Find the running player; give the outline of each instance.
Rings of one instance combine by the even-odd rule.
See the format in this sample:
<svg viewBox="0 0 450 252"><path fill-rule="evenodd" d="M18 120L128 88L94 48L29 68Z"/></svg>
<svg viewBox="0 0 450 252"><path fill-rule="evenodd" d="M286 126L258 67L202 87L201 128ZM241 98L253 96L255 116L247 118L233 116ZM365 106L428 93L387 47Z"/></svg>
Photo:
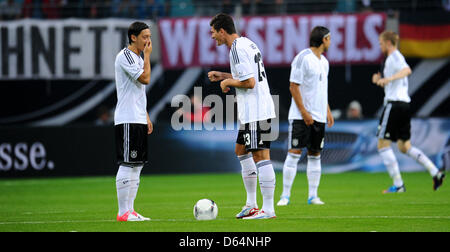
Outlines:
<svg viewBox="0 0 450 252"><path fill-rule="evenodd" d="M391 147L392 141L397 143L399 150L415 160L428 170L433 179L433 189L436 190L442 185L445 175L443 171L439 171L430 159L419 149L411 145L410 138L410 123L411 119L410 104L411 99L408 94L408 77L412 72L403 55L397 50L399 39L397 34L391 31L385 31L379 35L380 48L383 54L387 57L384 66L383 73L377 73L372 76L372 82L380 87L384 88L385 94L384 102L385 106L380 121L377 134L378 140L378 151L393 181L393 185L383 193L398 193L406 191L400 172L397 160Z"/></svg>
<svg viewBox="0 0 450 252"><path fill-rule="evenodd" d="M116 177L116 185L119 210L117 217L117 221L140 221L151 220L137 213L134 209L134 201L136 197L140 180L140 174L145 162L147 162L147 134L151 134L153 127L146 109L147 105L147 101L145 87L149 82L151 73L150 62L150 55L152 51L151 35L149 27L145 23L139 22L135 22L130 25L128 32L129 45L117 54L115 62L115 75L117 94L117 102L114 119L115 123L116 149L119 167ZM140 56L143 51L144 59Z"/></svg>
<svg viewBox="0 0 450 252"><path fill-rule="evenodd" d="M220 86L223 92L227 93L233 86L236 90L238 115L241 125L237 138L235 152L241 164L243 181L247 194L247 201L241 212L236 215L237 218L252 219L262 219L275 218L274 202L275 174L270 159L270 140L265 137L270 131L270 119L275 118L274 104L270 92L261 53L255 43L245 37L240 37L236 32L233 20L228 14L218 14L210 22L212 38L216 40L218 45L226 45L230 50L229 54L231 73L212 71L208 73L209 79L214 82L221 81ZM262 210L258 209L256 198L256 191L258 175L263 201Z"/></svg>
<svg viewBox="0 0 450 252"><path fill-rule="evenodd" d="M321 174L321 162L320 153L324 146L325 124L327 123L328 127L332 127L334 123L334 119L331 113L328 103L328 82L329 64L323 53L327 51L331 42L331 37L328 29L321 26L317 26L311 31L310 38L310 48L305 49L295 56L291 66L290 83L290 91L292 95L292 99L288 117L290 123L289 132L288 153L283 168L283 191L278 206L284 206L290 203L291 188L297 172L297 167L303 148L307 147L307 176L309 189L309 193L307 203L310 204L320 205L324 204L318 196L318 190Z"/></svg>

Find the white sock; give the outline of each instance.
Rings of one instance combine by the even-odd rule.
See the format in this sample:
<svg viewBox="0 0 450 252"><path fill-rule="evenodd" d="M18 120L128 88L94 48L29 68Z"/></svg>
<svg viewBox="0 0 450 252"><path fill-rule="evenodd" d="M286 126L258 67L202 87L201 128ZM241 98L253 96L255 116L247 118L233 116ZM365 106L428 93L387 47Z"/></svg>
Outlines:
<svg viewBox="0 0 450 252"><path fill-rule="evenodd" d="M288 152L287 156L284 163L283 170L283 188L282 197L290 197L291 192L291 188L297 173L297 166L301 156L300 154L296 154Z"/></svg>
<svg viewBox="0 0 450 252"><path fill-rule="evenodd" d="M258 169L259 173L259 178L260 188L263 198L263 203L262 210L266 213L271 214L269 215L275 214L274 206L274 202L275 180L275 175L273 167L270 160L259 161L256 165Z"/></svg>
<svg viewBox="0 0 450 252"><path fill-rule="evenodd" d="M257 199L256 195L257 187L257 169L251 153L245 155L239 156L238 157L240 161L242 170L242 176L247 195L246 205L250 207L254 207L257 208Z"/></svg>
<svg viewBox="0 0 450 252"><path fill-rule="evenodd" d="M403 180L402 180L397 160L391 147L388 147L380 149L378 151L387 169L390 176L393 180L394 185L397 187L401 187L403 184Z"/></svg>
<svg viewBox="0 0 450 252"><path fill-rule="evenodd" d="M406 154L410 157L414 159L420 164L427 169L432 177L434 177L439 171L432 161L419 149L413 146L411 146L411 147Z"/></svg>
<svg viewBox="0 0 450 252"><path fill-rule="evenodd" d="M128 201L128 208L130 212L133 212L134 210L134 201L136 197L139 186L140 180L140 174L143 167L143 165L139 166L137 166L131 169L130 184L129 196Z"/></svg>
<svg viewBox="0 0 450 252"><path fill-rule="evenodd" d="M318 156L312 156L308 155L307 158L308 158L307 165L307 176L309 188L309 192L308 199L312 197L318 197L318 188L320 183L321 173L321 160L320 155Z"/></svg>
<svg viewBox="0 0 450 252"><path fill-rule="evenodd" d="M126 213L129 209L128 201L131 187L130 184L130 180L132 169L131 167L120 165L116 177L116 186L118 202L119 210L119 215L121 216Z"/></svg>

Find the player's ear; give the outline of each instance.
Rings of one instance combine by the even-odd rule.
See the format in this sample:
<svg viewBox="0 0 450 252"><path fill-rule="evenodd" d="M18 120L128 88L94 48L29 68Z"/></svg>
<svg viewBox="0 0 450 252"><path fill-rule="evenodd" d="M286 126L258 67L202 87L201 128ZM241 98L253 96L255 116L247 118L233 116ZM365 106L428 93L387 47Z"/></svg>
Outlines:
<svg viewBox="0 0 450 252"><path fill-rule="evenodd" d="M132 34L131 37L131 42L136 42L137 40L137 36L136 36Z"/></svg>

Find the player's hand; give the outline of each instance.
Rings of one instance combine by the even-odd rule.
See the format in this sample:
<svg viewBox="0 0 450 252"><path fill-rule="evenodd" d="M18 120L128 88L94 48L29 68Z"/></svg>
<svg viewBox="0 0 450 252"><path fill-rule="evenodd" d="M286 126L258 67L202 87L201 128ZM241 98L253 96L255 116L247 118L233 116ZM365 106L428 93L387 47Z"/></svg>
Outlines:
<svg viewBox="0 0 450 252"><path fill-rule="evenodd" d="M331 113L327 113L327 124L328 128L331 128L334 124L334 118L332 114Z"/></svg>
<svg viewBox="0 0 450 252"><path fill-rule="evenodd" d="M303 114L302 112L302 117L304 121L307 126L311 126L314 122L314 121L312 117L308 112L304 112Z"/></svg>
<svg viewBox="0 0 450 252"><path fill-rule="evenodd" d="M149 42L145 44L144 50L144 54L150 55L152 52L152 43L150 39Z"/></svg>
<svg viewBox="0 0 450 252"><path fill-rule="evenodd" d="M211 82L215 82L219 81L223 79L221 76L221 72L215 71L212 71L208 72L208 77Z"/></svg>
<svg viewBox="0 0 450 252"><path fill-rule="evenodd" d="M153 131L153 124L152 123L148 118L147 123L148 126L148 130L147 134L150 135Z"/></svg>
<svg viewBox="0 0 450 252"><path fill-rule="evenodd" d="M372 83L377 84L377 82L381 79L381 75L379 71L378 73L374 74L373 73L372 79Z"/></svg>
<svg viewBox="0 0 450 252"><path fill-rule="evenodd" d="M231 90L230 89L227 84L230 79L226 79L222 81L221 80L220 86L222 90L223 93L227 93Z"/></svg>
<svg viewBox="0 0 450 252"><path fill-rule="evenodd" d="M377 85L381 87L385 87L390 81L388 78L382 78L377 81Z"/></svg>

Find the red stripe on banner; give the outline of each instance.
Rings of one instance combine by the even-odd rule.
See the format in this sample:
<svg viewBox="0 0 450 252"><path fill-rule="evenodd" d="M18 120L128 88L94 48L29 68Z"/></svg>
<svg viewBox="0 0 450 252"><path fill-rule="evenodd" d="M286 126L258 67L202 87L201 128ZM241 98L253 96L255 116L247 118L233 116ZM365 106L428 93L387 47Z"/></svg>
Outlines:
<svg viewBox="0 0 450 252"><path fill-rule="evenodd" d="M450 25L423 25L425 26L420 25L400 24L399 30L400 32L400 39L407 39L424 40L428 41L433 40L439 40L450 39Z"/></svg>

